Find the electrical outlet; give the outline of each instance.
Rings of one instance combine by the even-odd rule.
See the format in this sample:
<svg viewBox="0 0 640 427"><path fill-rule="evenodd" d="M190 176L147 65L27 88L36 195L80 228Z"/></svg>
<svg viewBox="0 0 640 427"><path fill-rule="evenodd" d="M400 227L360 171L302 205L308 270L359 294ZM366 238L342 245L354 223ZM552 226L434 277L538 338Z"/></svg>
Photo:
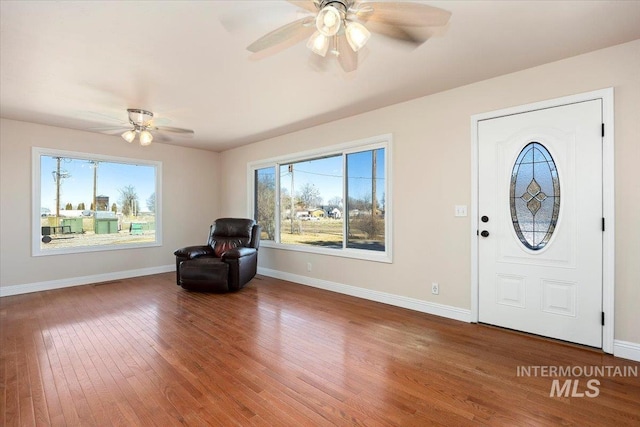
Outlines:
<svg viewBox="0 0 640 427"><path fill-rule="evenodd" d="M307 264L307 271L310 272L312 271L312 264L313 263L309 262Z"/></svg>
<svg viewBox="0 0 640 427"><path fill-rule="evenodd" d="M439 284L434 282L433 284L432 282L432 294L437 295L439 294Z"/></svg>

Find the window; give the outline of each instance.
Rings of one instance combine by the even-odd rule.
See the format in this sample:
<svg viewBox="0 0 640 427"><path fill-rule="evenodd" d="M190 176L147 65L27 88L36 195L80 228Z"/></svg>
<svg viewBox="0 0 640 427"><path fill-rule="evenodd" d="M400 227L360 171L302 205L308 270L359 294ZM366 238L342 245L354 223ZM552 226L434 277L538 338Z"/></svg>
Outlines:
<svg viewBox="0 0 640 427"><path fill-rule="evenodd" d="M33 148L33 198L32 249L33 255L47 255L138 247L157 246L161 245L161 222L160 201L161 163L57 150Z"/></svg>
<svg viewBox="0 0 640 427"><path fill-rule="evenodd" d="M269 247L391 262L390 237L389 181L390 135L377 138L271 160L249 165L252 198L251 203L254 217L261 226L263 244Z"/></svg>
<svg viewBox="0 0 640 427"><path fill-rule="evenodd" d="M513 227L522 244L530 250L539 250L546 246L555 230L558 220L560 204L560 185L556 165L549 151L541 143L533 142L525 146L519 155L513 167L510 188L510 208Z"/></svg>

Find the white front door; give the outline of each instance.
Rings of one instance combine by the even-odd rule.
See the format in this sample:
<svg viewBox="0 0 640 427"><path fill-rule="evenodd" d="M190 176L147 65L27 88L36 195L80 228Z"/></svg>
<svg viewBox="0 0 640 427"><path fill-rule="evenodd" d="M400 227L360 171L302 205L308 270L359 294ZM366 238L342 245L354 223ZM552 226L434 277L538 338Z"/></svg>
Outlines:
<svg viewBox="0 0 640 427"><path fill-rule="evenodd" d="M601 348L602 344L602 232L603 228L602 179L602 101L599 99L478 121L479 186L478 191L479 236L478 240L479 316L480 322Z"/></svg>

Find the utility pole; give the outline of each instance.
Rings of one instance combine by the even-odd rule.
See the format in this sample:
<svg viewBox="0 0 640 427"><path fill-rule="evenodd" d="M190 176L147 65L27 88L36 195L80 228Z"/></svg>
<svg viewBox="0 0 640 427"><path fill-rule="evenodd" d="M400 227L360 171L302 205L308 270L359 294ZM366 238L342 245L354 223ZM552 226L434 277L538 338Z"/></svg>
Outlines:
<svg viewBox="0 0 640 427"><path fill-rule="evenodd" d="M93 210L96 211L98 210L97 203L97 173L99 161L92 160L88 162L91 163L93 168Z"/></svg>
<svg viewBox="0 0 640 427"><path fill-rule="evenodd" d="M56 183L56 222L57 222L60 215L60 197L61 175L61 158L57 156L57 168L55 174L54 179Z"/></svg>
<svg viewBox="0 0 640 427"><path fill-rule="evenodd" d="M60 208L60 192L62 180L71 176L67 171L61 170L61 161L64 159L61 157L56 157L57 165L56 170L52 172L54 181L56 184L56 226L60 225L59 224Z"/></svg>
<svg viewBox="0 0 640 427"><path fill-rule="evenodd" d="M290 220L291 226L291 234L294 234L294 213L295 215L294 208L294 171L293 164L289 164L288 166L288 170L291 175L291 192L290 196L291 202Z"/></svg>
<svg viewBox="0 0 640 427"><path fill-rule="evenodd" d="M373 150L372 153L372 217L376 217L377 201L377 196L376 192L377 186L377 150Z"/></svg>

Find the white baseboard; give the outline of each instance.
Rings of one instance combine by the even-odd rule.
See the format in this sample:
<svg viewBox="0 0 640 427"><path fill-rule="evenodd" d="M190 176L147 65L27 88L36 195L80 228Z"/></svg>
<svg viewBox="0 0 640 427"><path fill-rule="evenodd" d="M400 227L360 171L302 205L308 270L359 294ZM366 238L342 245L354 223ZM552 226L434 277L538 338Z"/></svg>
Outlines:
<svg viewBox="0 0 640 427"><path fill-rule="evenodd" d="M425 301L412 298L338 283L280 271L266 268L258 267L258 273L263 275L335 292L391 305L465 322L471 322L471 314L470 310Z"/></svg>
<svg viewBox="0 0 640 427"><path fill-rule="evenodd" d="M175 271L175 264L169 265L117 272L77 277L25 284L0 287L0 297L10 296L35 292L76 286L123 279Z"/></svg>
<svg viewBox="0 0 640 427"><path fill-rule="evenodd" d="M613 352L614 356L635 361L640 362L640 344L636 343L618 340L614 340L614 348Z"/></svg>

